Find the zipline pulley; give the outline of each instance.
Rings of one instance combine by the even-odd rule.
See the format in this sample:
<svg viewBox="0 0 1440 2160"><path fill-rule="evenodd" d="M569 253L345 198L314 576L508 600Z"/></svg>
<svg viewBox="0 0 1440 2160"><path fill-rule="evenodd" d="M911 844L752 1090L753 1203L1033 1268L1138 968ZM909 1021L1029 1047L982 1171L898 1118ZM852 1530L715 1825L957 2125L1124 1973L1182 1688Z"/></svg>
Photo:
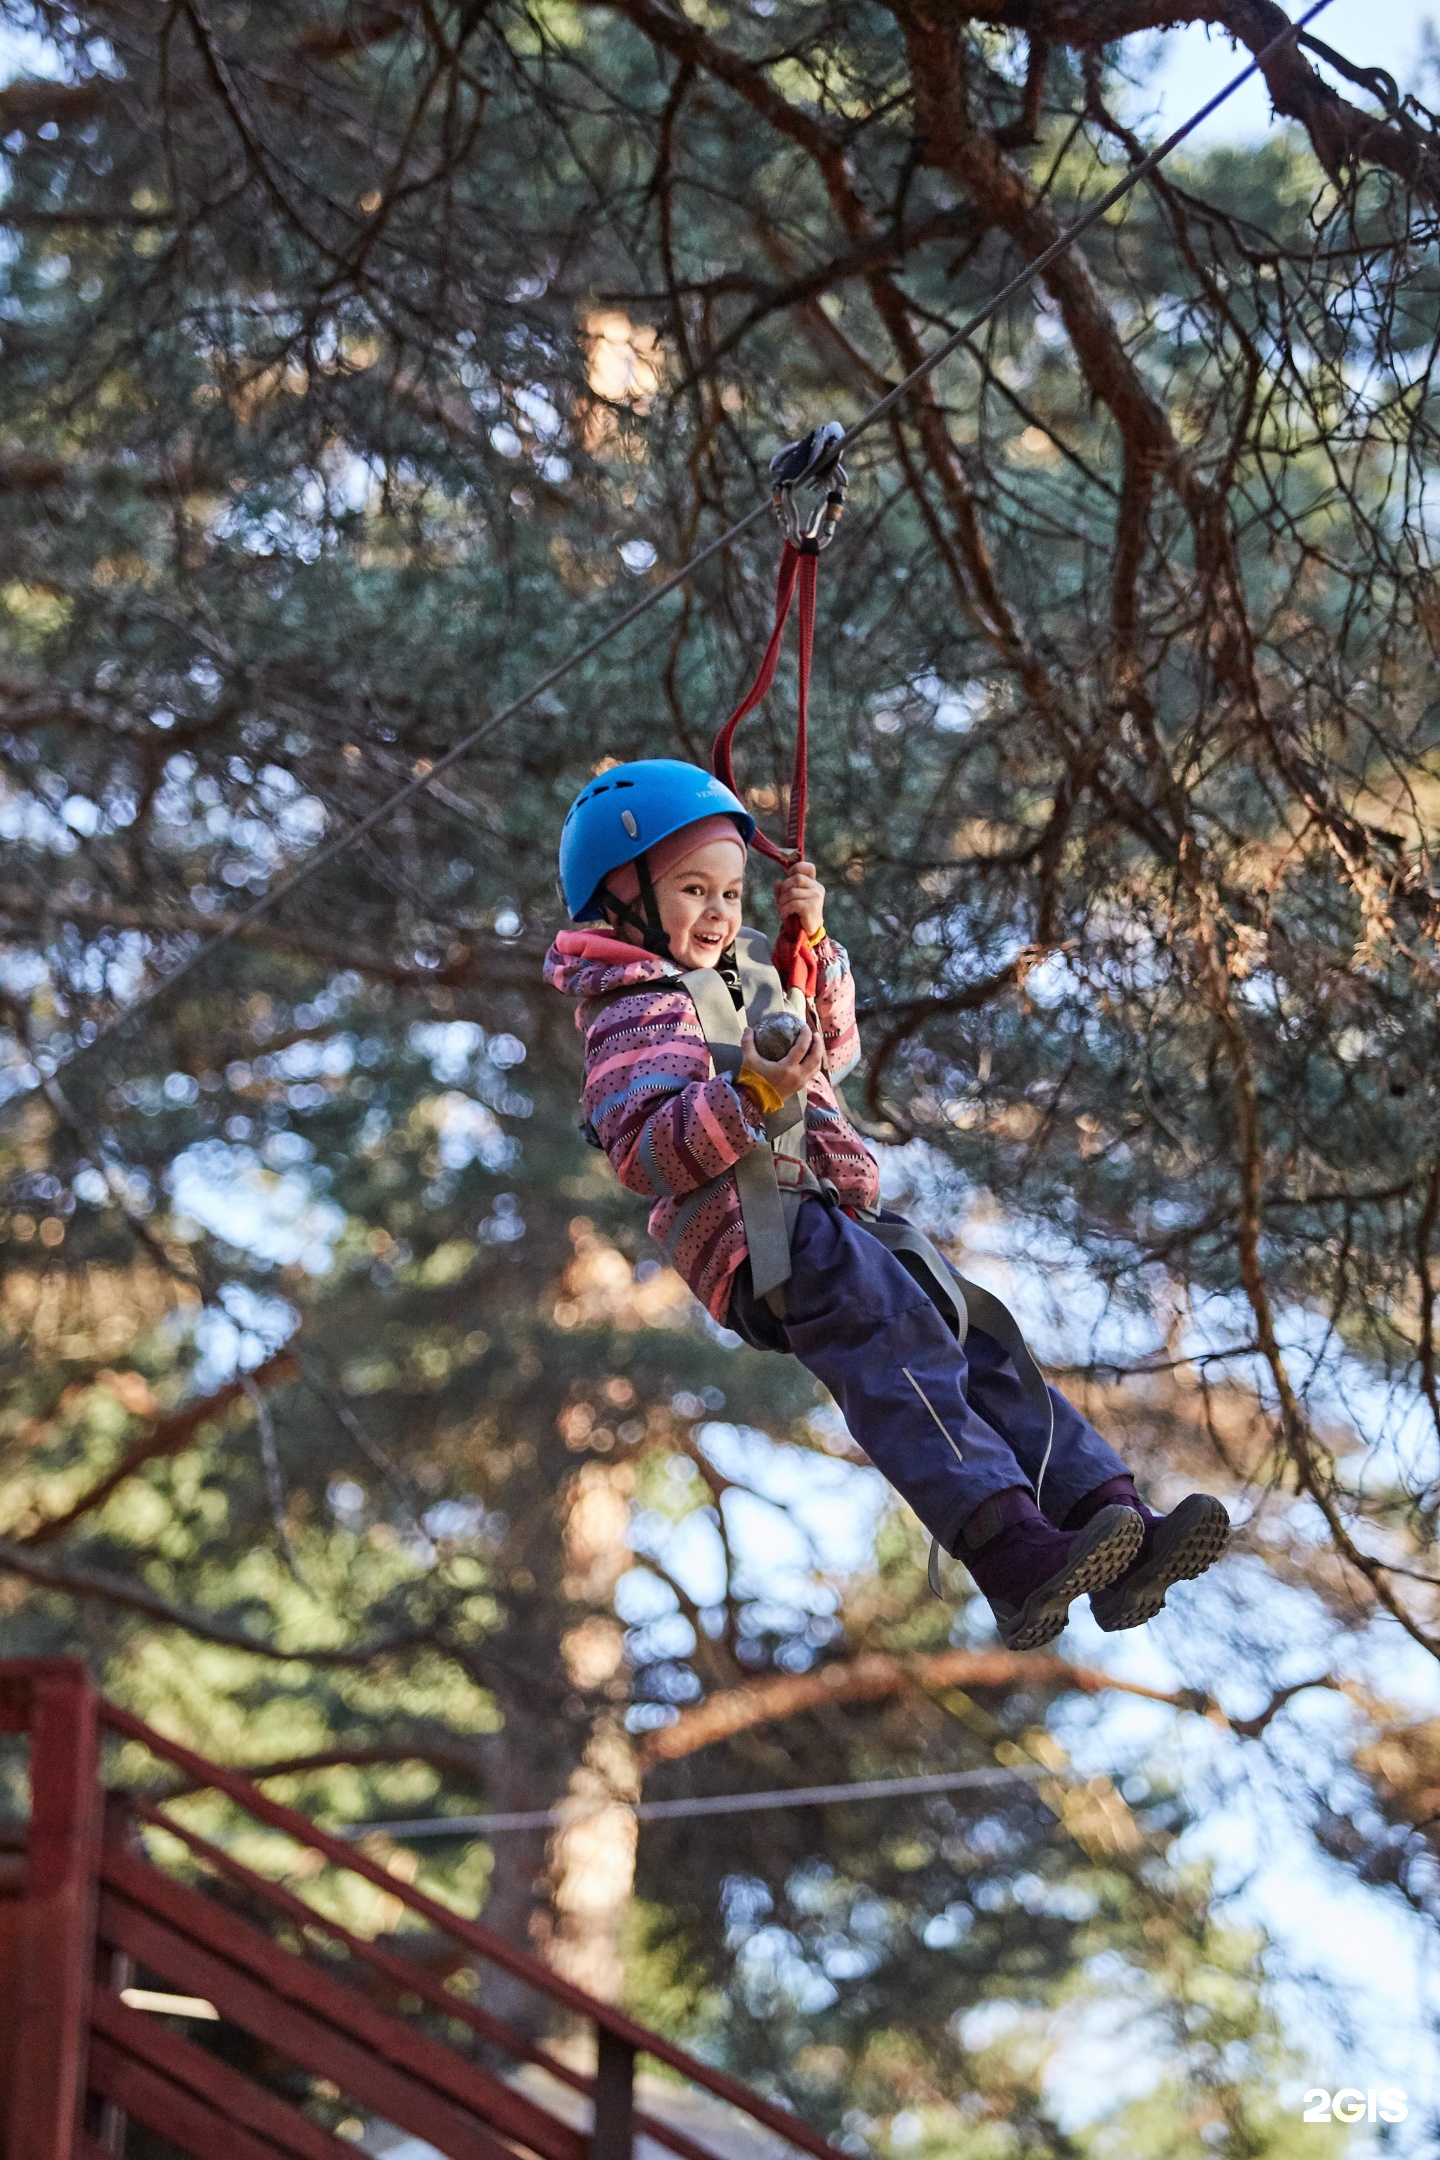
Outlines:
<svg viewBox="0 0 1440 2160"><path fill-rule="evenodd" d="M797 441L783 447L769 462L773 504L787 543L801 553L818 553L830 544L843 511L848 482L844 466L839 462L838 447L846 435L842 424L832 421L819 424ZM794 500L794 490L804 483L814 490L825 488L824 499L806 521Z"/></svg>

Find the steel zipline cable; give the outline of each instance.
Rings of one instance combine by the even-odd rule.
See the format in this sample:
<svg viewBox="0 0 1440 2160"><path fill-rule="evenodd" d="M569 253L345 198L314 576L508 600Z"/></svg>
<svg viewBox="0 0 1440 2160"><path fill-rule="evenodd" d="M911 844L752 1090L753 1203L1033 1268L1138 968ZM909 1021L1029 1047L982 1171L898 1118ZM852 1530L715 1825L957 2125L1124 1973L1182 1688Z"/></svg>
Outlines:
<svg viewBox="0 0 1440 2160"><path fill-rule="evenodd" d="M938 1796L969 1789L1003 1791L1055 1776L1042 1766L1016 1765L805 1787L702 1796L667 1801L631 1802L618 1795L591 1803L566 1803L543 1810L377 1821L353 1824L333 1833L350 1842L378 1832L402 1840L464 1836L470 1837L543 1828L564 1827L593 1820L596 1814L620 1805L639 1823L872 1801L909 1796Z"/></svg>
<svg viewBox="0 0 1440 2160"><path fill-rule="evenodd" d="M196 948L185 959L26 1088L17 1089L0 1108L0 1113L53 1081L138 1020L224 947L232 943L319 871L354 847L532 704L623 633L772 511L770 501L762 501L498 712L488 717L363 817L318 846L287 875ZM837 458L904 399L1148 177L1201 125L1331 4L1331 0L1318 0L1251 58L1247 65L997 292L988 302L856 420L833 450Z"/></svg>

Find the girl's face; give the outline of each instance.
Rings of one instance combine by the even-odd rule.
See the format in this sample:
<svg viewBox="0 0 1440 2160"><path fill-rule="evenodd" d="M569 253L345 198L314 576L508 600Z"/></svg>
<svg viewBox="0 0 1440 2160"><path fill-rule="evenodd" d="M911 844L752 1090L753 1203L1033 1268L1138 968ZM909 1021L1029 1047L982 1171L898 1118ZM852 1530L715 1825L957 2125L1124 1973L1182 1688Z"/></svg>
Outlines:
<svg viewBox="0 0 1440 2160"><path fill-rule="evenodd" d="M745 858L738 845L719 839L703 847L661 877L655 887L660 918L676 961L684 968L714 967L741 927Z"/></svg>

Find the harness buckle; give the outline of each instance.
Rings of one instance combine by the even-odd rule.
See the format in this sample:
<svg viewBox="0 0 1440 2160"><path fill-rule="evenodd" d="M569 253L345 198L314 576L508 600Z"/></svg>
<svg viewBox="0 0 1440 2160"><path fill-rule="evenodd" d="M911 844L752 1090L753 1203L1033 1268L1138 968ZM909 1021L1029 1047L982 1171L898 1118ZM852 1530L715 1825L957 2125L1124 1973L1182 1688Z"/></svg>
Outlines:
<svg viewBox="0 0 1440 2160"><path fill-rule="evenodd" d="M831 420L817 425L806 436L783 447L769 462L773 505L787 542L800 552L817 554L830 544L842 514L849 482L837 450L846 435L842 424ZM825 489L824 499L807 520L794 501L794 490L803 483L813 490Z"/></svg>

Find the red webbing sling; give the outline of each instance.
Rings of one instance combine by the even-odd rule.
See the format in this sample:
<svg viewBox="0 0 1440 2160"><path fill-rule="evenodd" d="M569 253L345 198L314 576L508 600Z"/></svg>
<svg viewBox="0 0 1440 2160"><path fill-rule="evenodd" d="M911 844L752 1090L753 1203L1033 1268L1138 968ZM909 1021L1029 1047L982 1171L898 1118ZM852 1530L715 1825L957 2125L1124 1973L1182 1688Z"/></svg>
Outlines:
<svg viewBox="0 0 1440 2160"><path fill-rule="evenodd" d="M797 730L788 822L788 845L782 849L756 828L753 847L787 868L804 857L808 762L808 697L814 639L818 546L812 538L796 544L786 539L777 579L774 627L752 686L716 736L711 763L716 776L738 794L731 747L738 724L767 696L776 675L784 631L797 585L799 590L799 670ZM818 983L819 970L815 952L799 918L791 916L784 923L771 957L784 985L812 998Z"/></svg>

